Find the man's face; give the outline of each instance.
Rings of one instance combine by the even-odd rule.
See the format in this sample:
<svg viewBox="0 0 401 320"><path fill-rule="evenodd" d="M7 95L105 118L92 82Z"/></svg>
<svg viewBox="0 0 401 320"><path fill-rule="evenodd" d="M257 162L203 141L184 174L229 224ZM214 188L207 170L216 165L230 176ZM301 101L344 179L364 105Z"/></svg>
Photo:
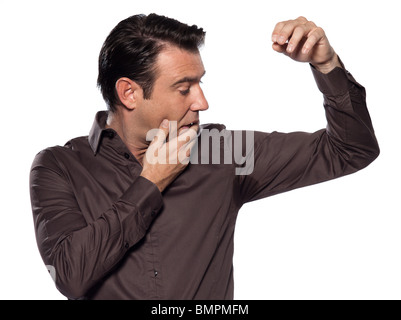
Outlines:
<svg viewBox="0 0 401 320"><path fill-rule="evenodd" d="M147 100L141 99L138 104L137 109L137 115L140 115L143 128L148 130L159 127L164 118L170 121L176 121L178 130L183 129L194 123L193 129L198 129L199 121L199 111L208 109L208 104L200 86L200 82L205 70L199 53L193 53L174 47L169 46L160 53L157 60L157 78L154 85L151 98Z"/></svg>

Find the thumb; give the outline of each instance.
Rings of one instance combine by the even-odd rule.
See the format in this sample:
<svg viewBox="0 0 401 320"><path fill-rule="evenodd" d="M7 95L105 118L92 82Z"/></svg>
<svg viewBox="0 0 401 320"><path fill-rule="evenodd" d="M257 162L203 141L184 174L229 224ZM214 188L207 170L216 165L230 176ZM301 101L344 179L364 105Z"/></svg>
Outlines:
<svg viewBox="0 0 401 320"><path fill-rule="evenodd" d="M156 144L159 146L163 145L166 142L168 134L169 134L169 121L166 119L164 119L161 123L158 129L153 129L155 132L156 130L155 135L151 143L152 144Z"/></svg>
<svg viewBox="0 0 401 320"><path fill-rule="evenodd" d="M159 127L161 129L165 132L166 136L168 134L169 124L169 123L168 119L164 119L161 123Z"/></svg>
<svg viewBox="0 0 401 320"><path fill-rule="evenodd" d="M166 140L169 134L169 124L170 124L168 119L164 119L161 123L159 127L159 133L160 131L164 133L164 140Z"/></svg>
<svg viewBox="0 0 401 320"><path fill-rule="evenodd" d="M272 44L272 46L273 50L280 53L284 53L285 54L286 52L286 48L287 50L288 43L282 44L284 45L281 45L275 42L275 43Z"/></svg>
<svg viewBox="0 0 401 320"><path fill-rule="evenodd" d="M159 128L155 128L148 131L146 136L146 140L151 142L150 143L146 151L146 162L153 164L157 163L158 159L157 158L160 150L163 149L164 145L166 142L169 129L169 121L165 118L160 125Z"/></svg>

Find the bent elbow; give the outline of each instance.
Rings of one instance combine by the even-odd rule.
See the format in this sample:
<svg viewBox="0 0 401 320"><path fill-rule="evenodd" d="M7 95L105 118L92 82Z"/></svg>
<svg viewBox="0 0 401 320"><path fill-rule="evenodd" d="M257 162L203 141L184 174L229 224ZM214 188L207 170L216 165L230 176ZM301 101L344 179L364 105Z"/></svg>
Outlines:
<svg viewBox="0 0 401 320"><path fill-rule="evenodd" d="M369 149L366 153L366 157L367 165L371 164L375 159L377 159L380 154L380 148L376 139L373 140L372 143Z"/></svg>
<svg viewBox="0 0 401 320"><path fill-rule="evenodd" d="M60 286L57 286L58 290L65 296L70 300L84 300L85 298L86 293L81 286L72 286L68 285L68 287L65 286L64 285L62 289Z"/></svg>
<svg viewBox="0 0 401 320"><path fill-rule="evenodd" d="M364 148L360 148L356 151L354 152L353 161L353 166L357 171L363 169L369 165L377 159L380 154L380 148L376 140Z"/></svg>
<svg viewBox="0 0 401 320"><path fill-rule="evenodd" d="M84 273L80 266L76 265L70 261L63 259L58 258L54 263L54 272L53 279L58 290L62 294L71 300L78 300L85 299L89 290L93 284L89 276Z"/></svg>
<svg viewBox="0 0 401 320"><path fill-rule="evenodd" d="M374 154L372 162L373 161L380 155L380 148L377 141L376 141L374 150Z"/></svg>
<svg viewBox="0 0 401 320"><path fill-rule="evenodd" d="M80 300L85 299L86 293L87 295L88 288L87 286L79 281L72 279L60 279L60 276L56 281L56 286L59 291L66 297L71 300Z"/></svg>

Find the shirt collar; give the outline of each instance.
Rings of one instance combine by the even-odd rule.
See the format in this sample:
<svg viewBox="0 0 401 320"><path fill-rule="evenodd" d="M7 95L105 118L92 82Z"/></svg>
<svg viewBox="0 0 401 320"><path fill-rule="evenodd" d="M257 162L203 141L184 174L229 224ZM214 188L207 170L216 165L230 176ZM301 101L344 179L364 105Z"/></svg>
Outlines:
<svg viewBox="0 0 401 320"><path fill-rule="evenodd" d="M97 152L100 144L103 131L106 129L106 123L108 115L108 111L100 111L96 113L95 119L89 134L88 139L90 145L92 150L94 152L95 156Z"/></svg>

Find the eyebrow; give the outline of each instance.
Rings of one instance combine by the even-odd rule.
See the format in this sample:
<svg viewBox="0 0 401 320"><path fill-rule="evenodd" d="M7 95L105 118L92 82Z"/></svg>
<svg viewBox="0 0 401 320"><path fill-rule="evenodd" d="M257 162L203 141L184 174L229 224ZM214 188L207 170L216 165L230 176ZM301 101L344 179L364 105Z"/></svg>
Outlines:
<svg viewBox="0 0 401 320"><path fill-rule="evenodd" d="M201 78L205 75L206 71L204 71L202 75L198 78L199 77L185 77L175 82L171 87L174 87L178 85L179 84L189 82L187 83L192 83L199 82Z"/></svg>

